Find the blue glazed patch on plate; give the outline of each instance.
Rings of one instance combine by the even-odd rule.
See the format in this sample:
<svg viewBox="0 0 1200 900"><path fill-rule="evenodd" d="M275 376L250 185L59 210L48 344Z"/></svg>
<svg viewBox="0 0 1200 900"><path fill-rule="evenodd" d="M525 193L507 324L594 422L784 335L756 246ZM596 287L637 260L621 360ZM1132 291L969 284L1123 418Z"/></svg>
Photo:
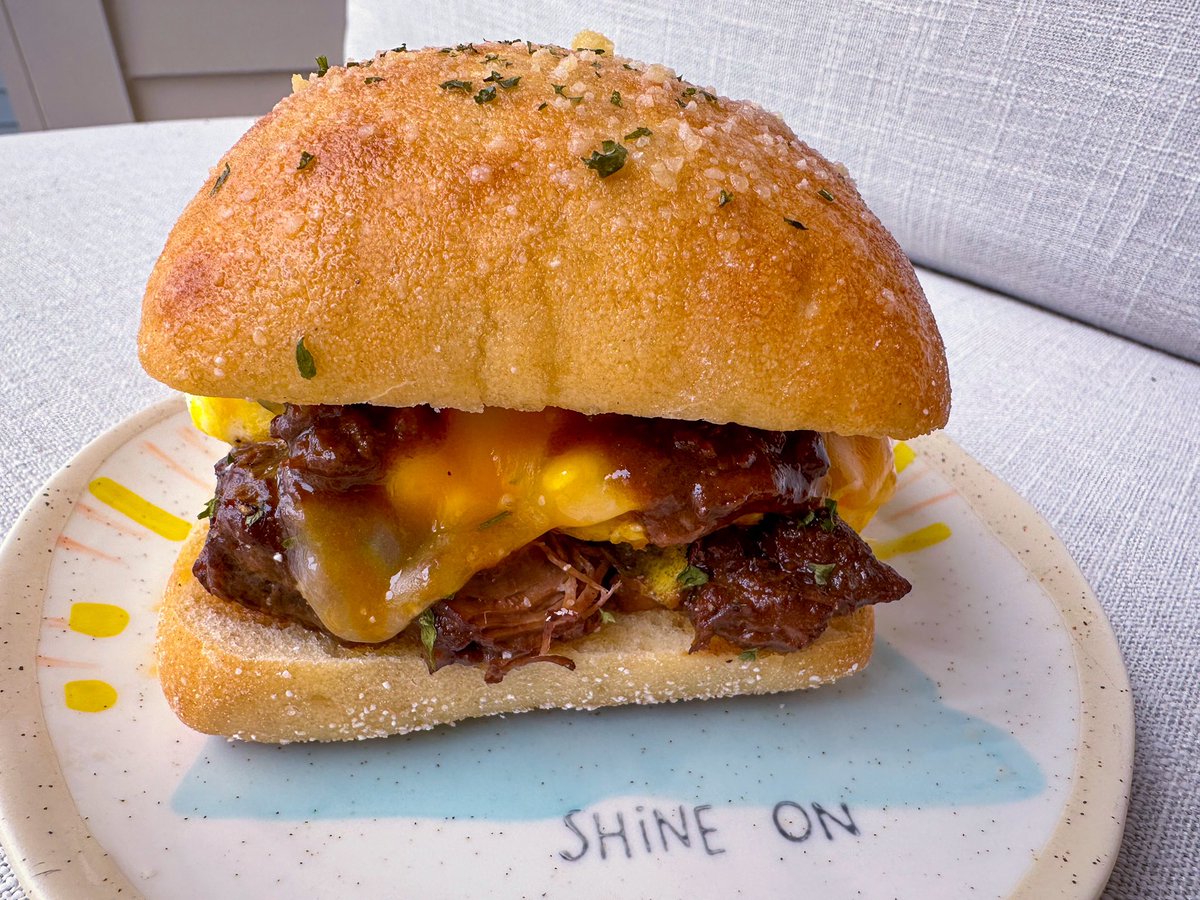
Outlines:
<svg viewBox="0 0 1200 900"><path fill-rule="evenodd" d="M769 807L783 799L799 797L845 802L861 807L945 807L1018 801L1038 794L1046 784L1036 761L1005 729L942 704L934 681L882 640L869 669L859 676L817 691L648 707L624 707L592 712L544 712L471 720L453 728L360 743L274 746L209 741L175 791L171 807L180 815L216 818L296 819L374 817L512 820L548 819L616 797L658 797L679 803Z"/></svg>

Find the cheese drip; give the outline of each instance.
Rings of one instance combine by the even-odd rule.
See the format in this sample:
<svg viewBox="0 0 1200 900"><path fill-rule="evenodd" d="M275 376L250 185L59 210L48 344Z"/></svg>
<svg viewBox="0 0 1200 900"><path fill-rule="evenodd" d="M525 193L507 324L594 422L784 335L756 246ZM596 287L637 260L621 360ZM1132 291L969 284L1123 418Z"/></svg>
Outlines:
<svg viewBox="0 0 1200 900"><path fill-rule="evenodd" d="M491 567L549 530L559 529L585 540L618 542L644 548L647 539L636 515L643 501L631 487L629 476L637 461L619 459L619 451L600 431L565 448L555 448L551 439L565 415L553 409L532 413L490 408L481 413L444 412L445 434L436 442L419 444L393 458L383 486L364 487L340 493L316 492L297 480L280 493L279 521L287 537L288 562L303 596L328 630L344 640L372 643L390 639L436 601L455 594L476 572ZM839 515L859 530L890 495L896 482L889 440L825 434L824 441L831 464L824 491L838 502ZM268 439L258 403L190 397L193 420L205 432L222 439Z"/></svg>
<svg viewBox="0 0 1200 900"><path fill-rule="evenodd" d="M637 531L619 517L638 508L638 499L627 483L628 473L597 443L575 444L560 453L551 448L551 438L562 416L551 409L538 415L491 408L480 414L446 411L443 439L394 458L383 486L336 494L307 492L300 484L280 501L280 516L290 536L289 564L310 607L333 634L350 641L377 642L391 638L436 601L454 594L477 572L491 567L549 530L594 526L610 522L623 536Z"/></svg>
<svg viewBox="0 0 1200 900"><path fill-rule="evenodd" d="M838 514L857 532L861 532L878 510L894 494L896 478L892 445L890 439L855 436L849 437L831 433L822 434L830 464L828 479L828 492L830 497L838 502Z"/></svg>

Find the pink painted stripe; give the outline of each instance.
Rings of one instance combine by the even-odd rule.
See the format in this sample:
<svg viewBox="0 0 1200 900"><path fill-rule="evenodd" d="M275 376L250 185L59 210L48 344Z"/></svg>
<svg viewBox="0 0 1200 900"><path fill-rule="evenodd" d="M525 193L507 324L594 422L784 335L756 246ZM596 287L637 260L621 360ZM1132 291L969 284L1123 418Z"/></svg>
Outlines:
<svg viewBox="0 0 1200 900"><path fill-rule="evenodd" d="M176 431L183 439L194 447L202 451L208 456L210 449L205 442L191 425L184 425Z"/></svg>
<svg viewBox="0 0 1200 900"><path fill-rule="evenodd" d="M175 472L199 487L206 489L212 488L212 484L204 481L195 475L156 445L149 441L144 441L143 446L150 454L158 459Z"/></svg>
<svg viewBox="0 0 1200 900"><path fill-rule="evenodd" d="M941 501L954 496L956 492L952 489L942 493L918 502L898 510L889 512L889 518L894 519L903 517L912 513L929 507Z"/></svg>
<svg viewBox="0 0 1200 900"><path fill-rule="evenodd" d="M106 560L113 562L123 562L119 558L103 552L62 534L58 538L56 542L57 546L64 549Z"/></svg>
<svg viewBox="0 0 1200 900"><path fill-rule="evenodd" d="M895 496L907 490L913 485L922 480L932 470L927 466L922 466L918 468L909 467L905 472L910 474L902 474L897 477Z"/></svg>
<svg viewBox="0 0 1200 900"><path fill-rule="evenodd" d="M80 500L75 509L88 519L104 525L113 529L140 539L145 539L145 532L131 527L108 516L98 509Z"/></svg>
<svg viewBox="0 0 1200 900"><path fill-rule="evenodd" d="M96 663L70 660L42 655L38 655L36 659L37 665L52 668L100 669L100 665Z"/></svg>

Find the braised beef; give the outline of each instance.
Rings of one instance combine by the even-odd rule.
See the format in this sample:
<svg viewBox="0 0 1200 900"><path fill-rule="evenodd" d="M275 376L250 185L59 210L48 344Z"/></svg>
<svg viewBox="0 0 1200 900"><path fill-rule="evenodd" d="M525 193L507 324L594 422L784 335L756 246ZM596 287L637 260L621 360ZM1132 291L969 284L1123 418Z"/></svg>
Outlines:
<svg viewBox="0 0 1200 900"><path fill-rule="evenodd" d="M774 432L731 425L651 419L633 420L640 445L629 455L641 460L641 471L634 473L634 485L652 499L639 516L651 545L668 546L689 543L746 515L765 512L788 512L801 508L813 497L813 484L828 471L828 461L820 435L812 431ZM629 417L605 416L594 419L630 421ZM619 433L615 445L620 447L624 440Z"/></svg>
<svg viewBox="0 0 1200 900"><path fill-rule="evenodd" d="M552 533L512 554L498 566L476 574L455 596L432 606L437 635L432 648L431 671L454 662L485 667L485 681L497 684L510 669L535 661L549 661L575 669L569 657L548 654L551 642L570 642L600 628L602 607L617 586L611 558L603 547Z"/></svg>
<svg viewBox="0 0 1200 900"><path fill-rule="evenodd" d="M769 515L753 527L723 529L696 542L689 550L689 562L709 576L707 582L691 590L682 603L696 630L692 651L707 647L715 636L743 648L795 651L808 645L823 633L832 617L854 611L863 605L894 601L908 593L912 585L889 566L877 560L869 547L848 525L825 512L802 525L800 519Z"/></svg>
<svg viewBox="0 0 1200 900"><path fill-rule="evenodd" d="M276 440L236 447L216 465L217 486L207 539L193 567L193 574L211 593L278 616L318 627L320 622L298 591L295 581L287 566L275 513L278 502L276 474L284 456L284 446Z"/></svg>
<svg viewBox="0 0 1200 900"><path fill-rule="evenodd" d="M401 408L366 406L289 406L271 422L271 434L286 445L288 467L311 489L317 491L341 491L382 482L390 456L402 443L441 437L440 417L427 407Z"/></svg>

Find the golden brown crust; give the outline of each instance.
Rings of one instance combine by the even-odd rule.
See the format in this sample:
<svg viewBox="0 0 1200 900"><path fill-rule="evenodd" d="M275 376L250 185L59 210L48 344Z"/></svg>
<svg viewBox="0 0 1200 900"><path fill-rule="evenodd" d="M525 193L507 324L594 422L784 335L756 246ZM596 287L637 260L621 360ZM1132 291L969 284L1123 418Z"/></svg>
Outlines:
<svg viewBox="0 0 1200 900"><path fill-rule="evenodd" d="M663 68L585 52L483 42L460 51L387 52L367 67L335 68L283 100L223 157L175 227L147 285L139 343L142 362L151 375L189 393L305 402L570 409L736 422L761 427L909 437L943 425L949 410L949 389L942 341L911 265L842 170L802 143L782 121L751 103L711 97ZM629 152L624 168L603 180L582 162L607 140L619 141ZM317 377L305 381L296 367L295 346L302 336L316 361ZM520 82L508 89L484 80L492 72ZM494 100L474 101L483 87L496 87ZM470 81L470 91L438 86L453 80ZM315 158L299 170L302 152Z"/></svg>
<svg viewBox="0 0 1200 900"><path fill-rule="evenodd" d="M349 647L299 625L280 626L261 614L208 594L190 574L207 529L196 528L184 546L168 584L160 615L156 653L160 681L169 703L184 723L201 732L263 742L356 739L425 729L465 718L543 708L589 708L766 693L812 687L860 670L870 659L874 630L871 607L833 621L828 631L806 651L792 654L762 654L749 662L731 654L686 653L693 632L682 615L665 610L625 614L567 650L576 663L575 672L546 662L515 669L498 685L486 685L478 669L454 665L429 675L418 643L405 636L372 648Z"/></svg>

